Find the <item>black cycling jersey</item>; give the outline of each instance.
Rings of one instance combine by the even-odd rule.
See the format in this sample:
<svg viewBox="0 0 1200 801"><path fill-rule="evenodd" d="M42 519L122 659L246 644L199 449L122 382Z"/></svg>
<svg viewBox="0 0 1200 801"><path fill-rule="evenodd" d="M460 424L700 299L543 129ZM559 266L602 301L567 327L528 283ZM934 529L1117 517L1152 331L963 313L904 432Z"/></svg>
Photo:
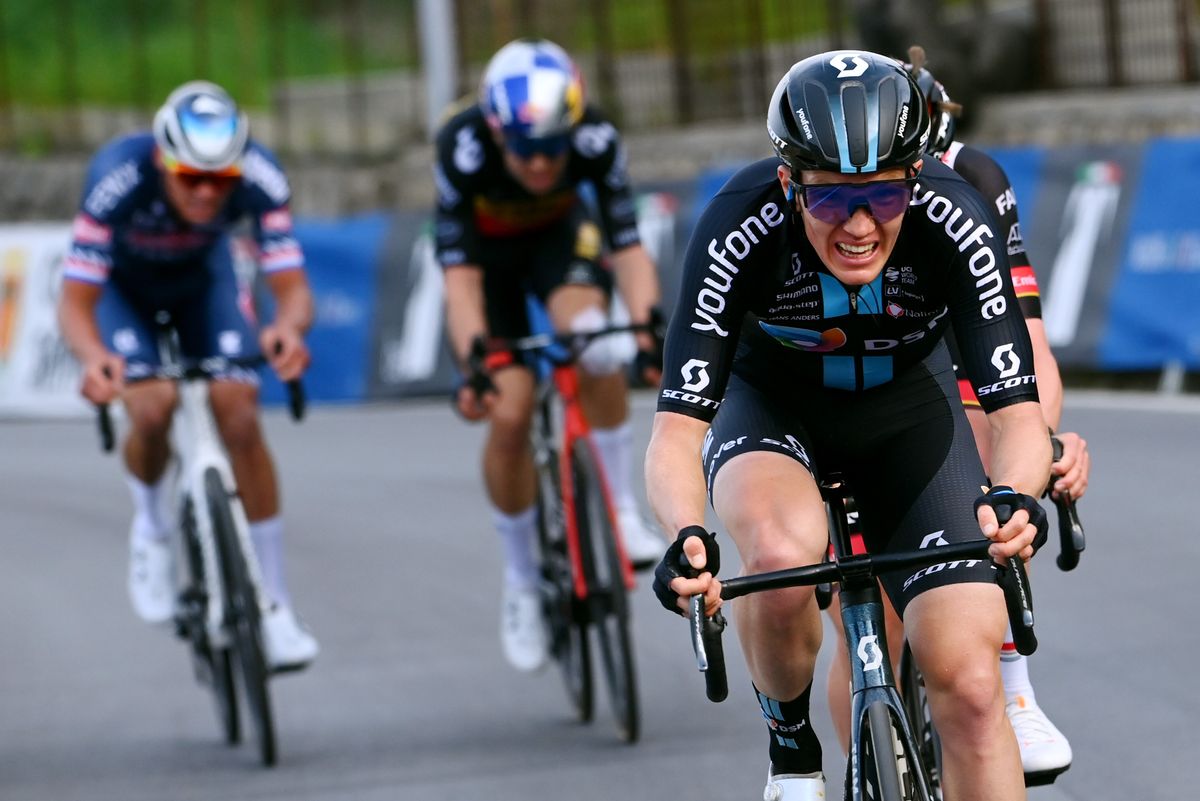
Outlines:
<svg viewBox="0 0 1200 801"><path fill-rule="evenodd" d="M626 171L626 155L616 128L596 110L589 106L572 133L567 165L560 186L545 194L535 196L520 186L505 167L501 150L497 145L481 110L474 105L452 117L442 128L436 138L435 182L438 194L436 227L437 253L443 266L486 263L488 238L510 238L541 231L569 217L581 202L580 185L586 183L594 189L596 205L609 250L617 250L639 243L635 206ZM597 239L595 246L597 253L601 244Z"/></svg>
<svg viewBox="0 0 1200 801"><path fill-rule="evenodd" d="M711 421L720 404L731 372L771 396L784 398L815 392L863 393L889 382L929 355L952 320L964 349L964 364L987 411L1037 398L1032 352L992 217L981 195L946 165L927 158L894 249L880 275L866 286L844 286L828 271L805 236L799 213L790 212L776 174L777 160L769 158L740 170L722 189L702 214L686 252L680 298L667 335L663 387L657 408Z"/></svg>

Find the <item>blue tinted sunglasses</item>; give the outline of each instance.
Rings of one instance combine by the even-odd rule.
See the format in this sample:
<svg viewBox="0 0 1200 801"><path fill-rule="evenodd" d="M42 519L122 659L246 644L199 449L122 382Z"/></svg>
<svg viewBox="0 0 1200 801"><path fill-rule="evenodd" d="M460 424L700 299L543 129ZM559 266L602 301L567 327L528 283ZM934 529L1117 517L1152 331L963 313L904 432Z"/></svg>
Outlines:
<svg viewBox="0 0 1200 801"><path fill-rule="evenodd" d="M846 183L820 184L798 184L803 205L814 218L829 224L839 224L851 218L858 208L864 208L878 223L885 223L904 213L910 203L916 179L916 175L903 179L896 179L854 184Z"/></svg>
<svg viewBox="0 0 1200 801"><path fill-rule="evenodd" d="M569 146L570 140L569 134L562 134L553 136L538 138L523 137L518 135L506 136L505 141L506 148L520 159L528 160L539 154L548 158L555 158L565 152Z"/></svg>

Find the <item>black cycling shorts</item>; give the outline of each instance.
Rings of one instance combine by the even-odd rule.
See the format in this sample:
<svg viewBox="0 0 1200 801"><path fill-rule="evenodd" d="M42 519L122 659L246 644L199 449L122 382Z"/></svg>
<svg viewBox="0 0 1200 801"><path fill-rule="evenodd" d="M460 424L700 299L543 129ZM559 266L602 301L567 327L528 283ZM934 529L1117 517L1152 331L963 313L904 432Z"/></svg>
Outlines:
<svg viewBox="0 0 1200 801"><path fill-rule="evenodd" d="M526 307L526 297L532 295L544 304L555 289L567 285L597 286L610 296L613 285L611 273L602 263L600 250L602 241L601 229L583 203L578 203L569 215L538 231L514 237L495 237L484 240L481 252L486 254L482 260L488 333L498 337L515 338L532 333Z"/></svg>
<svg viewBox="0 0 1200 801"><path fill-rule="evenodd" d="M848 482L859 510L864 541L869 552L903 551L982 538L972 507L985 482L984 471L961 403L947 349L941 343L931 355L886 384L857 394L816 388L800 397L780 398L748 383L734 372L705 444L702 458L711 499L714 475L736 454L759 451L779 452L800 462L819 480L822 474L840 473ZM913 597L933 587L962 582L995 582L995 571L990 560L954 561L916 571L904 570L882 575L882 583L900 615Z"/></svg>

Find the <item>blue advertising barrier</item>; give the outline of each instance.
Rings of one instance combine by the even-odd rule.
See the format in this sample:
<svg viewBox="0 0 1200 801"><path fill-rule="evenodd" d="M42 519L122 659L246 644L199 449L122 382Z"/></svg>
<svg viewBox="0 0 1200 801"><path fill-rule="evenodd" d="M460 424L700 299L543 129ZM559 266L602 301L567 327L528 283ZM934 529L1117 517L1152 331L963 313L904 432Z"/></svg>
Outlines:
<svg viewBox="0 0 1200 801"><path fill-rule="evenodd" d="M313 401L352 402L365 399L376 295L377 273L382 267L381 251L391 220L389 215L378 213L351 218L325 221L299 219L294 228L305 254L306 270L315 298L315 321L307 339L313 363L304 378L306 396ZM264 403L280 403L284 396L282 386L269 371L264 371L263 390ZM269 318L270 310L264 309L264 317Z"/></svg>

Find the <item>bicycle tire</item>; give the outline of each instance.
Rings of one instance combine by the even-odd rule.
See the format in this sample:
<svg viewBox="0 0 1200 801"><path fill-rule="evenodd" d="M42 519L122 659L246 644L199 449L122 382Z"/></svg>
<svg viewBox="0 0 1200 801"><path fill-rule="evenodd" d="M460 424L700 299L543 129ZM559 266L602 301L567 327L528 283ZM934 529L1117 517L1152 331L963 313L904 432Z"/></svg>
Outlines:
<svg viewBox="0 0 1200 801"><path fill-rule="evenodd" d="M571 456L575 496L575 510L584 575L589 589L588 610L599 641L610 705L619 735L626 743L636 742L640 733L640 715L632 640L629 630L629 607L622 563L617 548L615 527L603 488L600 469L588 441L581 439L575 442Z"/></svg>
<svg viewBox="0 0 1200 801"><path fill-rule="evenodd" d="M265 766L273 766L277 760L276 740L268 684L269 675L261 639L261 618L256 592L251 580L236 529L229 495L218 471L211 467L205 474L205 490L215 539L221 556L226 600L227 622L231 630L244 694L257 735L260 759Z"/></svg>
<svg viewBox="0 0 1200 801"><path fill-rule="evenodd" d="M891 709L885 701L877 700L869 705L863 729L860 733L862 745L861 775L863 783L862 798L880 801L912 801L916 797L913 790L915 782L901 763L896 746L898 741Z"/></svg>
<svg viewBox="0 0 1200 801"><path fill-rule="evenodd" d="M930 781L930 787L934 801L942 801L941 777L943 773L942 751L939 735L931 717L922 674L917 666L909 644L906 639L901 653L899 681L903 704L917 743L918 756L924 766Z"/></svg>
<svg viewBox="0 0 1200 801"><path fill-rule="evenodd" d="M197 535L193 508L189 499L185 504L182 516L182 548L187 571L187 583L181 595L181 617L177 619L177 626L181 635L190 642L194 669L198 682L208 686L211 691L221 732L227 744L235 745L241 741L240 723L230 648L213 648L209 639L206 626L207 606L206 578L203 557Z"/></svg>

